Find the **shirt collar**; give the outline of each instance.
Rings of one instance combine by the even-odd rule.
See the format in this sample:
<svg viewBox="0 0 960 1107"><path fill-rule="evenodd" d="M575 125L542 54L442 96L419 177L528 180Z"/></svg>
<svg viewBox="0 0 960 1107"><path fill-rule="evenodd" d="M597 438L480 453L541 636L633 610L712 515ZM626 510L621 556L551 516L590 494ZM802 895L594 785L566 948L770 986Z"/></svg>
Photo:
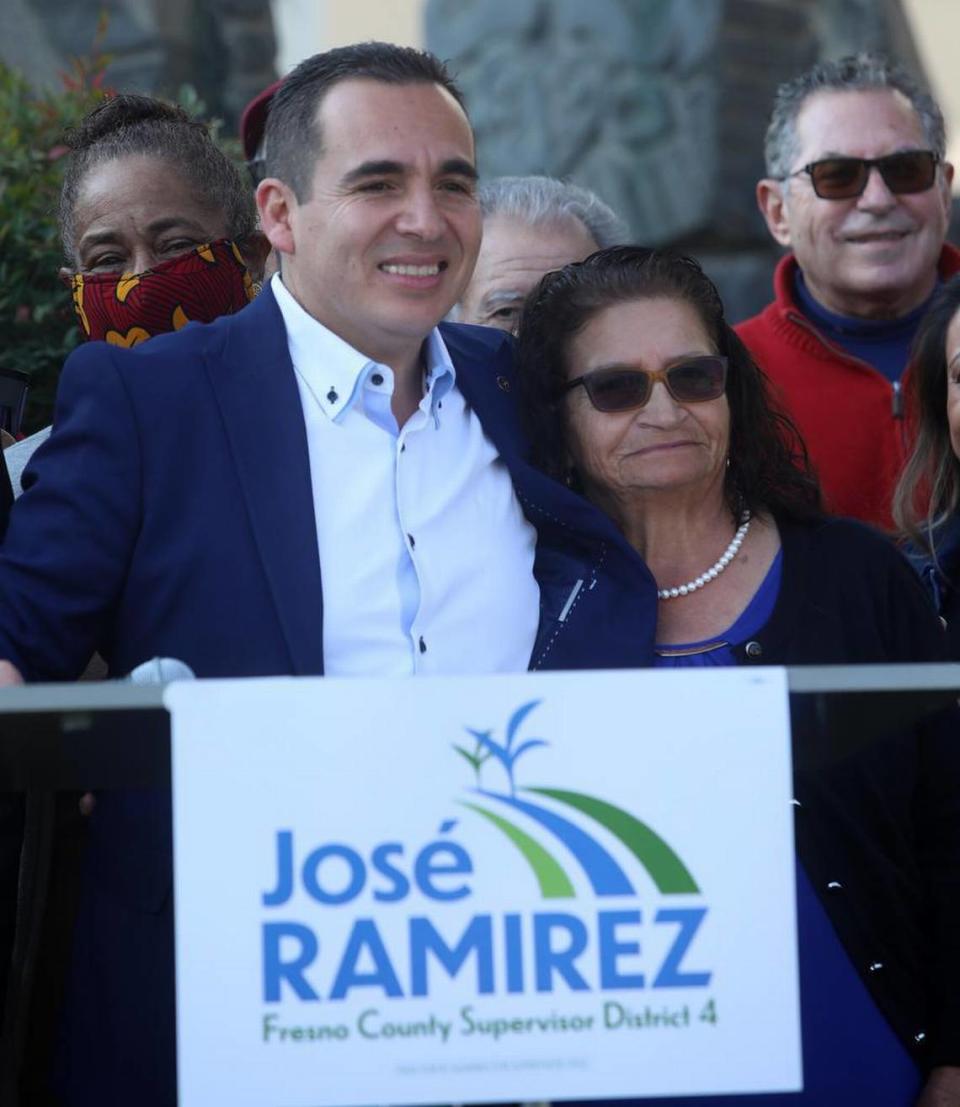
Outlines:
<svg viewBox="0 0 960 1107"><path fill-rule="evenodd" d="M294 368L322 409L331 419L336 420L356 403L368 378L378 369L389 379L393 379L391 370L371 360L310 315L286 289L279 272L272 277L271 287L284 320L289 351ZM456 377L455 368L439 330L436 326L427 337L423 348L425 396L430 396L429 407L436 420L438 416L438 405L454 385Z"/></svg>
<svg viewBox="0 0 960 1107"><path fill-rule="evenodd" d="M303 309L286 288L278 271L272 279L271 286L285 324L289 352L295 370L321 408L331 419L335 419L349 408L357 391L357 385L366 368L372 364L369 359L327 328Z"/></svg>
<svg viewBox="0 0 960 1107"><path fill-rule="evenodd" d="M424 389L431 397L431 412L437 417L437 406L444 397L454 386L456 379L456 371L450 355L438 328L434 327L427 337L424 347L423 355L425 367Z"/></svg>

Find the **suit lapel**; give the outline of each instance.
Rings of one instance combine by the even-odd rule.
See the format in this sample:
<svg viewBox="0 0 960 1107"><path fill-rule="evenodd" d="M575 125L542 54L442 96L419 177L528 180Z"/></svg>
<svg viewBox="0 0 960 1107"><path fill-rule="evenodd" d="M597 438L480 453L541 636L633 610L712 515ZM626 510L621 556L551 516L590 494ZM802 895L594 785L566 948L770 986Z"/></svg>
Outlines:
<svg viewBox="0 0 960 1107"><path fill-rule="evenodd" d="M281 314L268 285L250 306L229 319L227 338L219 357L208 355L207 368L217 399L245 498L253 533L290 654L293 675L322 674L322 589L307 441L300 399Z"/></svg>
<svg viewBox="0 0 960 1107"><path fill-rule="evenodd" d="M501 456L512 461L520 458L525 452L525 439L519 419L519 401L513 363L513 345L509 339L487 328L441 325L441 333L456 368L457 386L476 413L487 437L493 442Z"/></svg>
<svg viewBox="0 0 960 1107"><path fill-rule="evenodd" d="M207 367L244 494L253 533L290 654L291 670L294 675L322 674L322 589L307 441L300 399L280 311L268 285L250 306L228 320L227 337L221 352L207 356ZM443 336L456 366L458 385L509 469L523 509L541 533L556 528L566 534L623 545L623 539L610 519L563 486L530 466L519 416L511 346L476 329L443 326Z"/></svg>

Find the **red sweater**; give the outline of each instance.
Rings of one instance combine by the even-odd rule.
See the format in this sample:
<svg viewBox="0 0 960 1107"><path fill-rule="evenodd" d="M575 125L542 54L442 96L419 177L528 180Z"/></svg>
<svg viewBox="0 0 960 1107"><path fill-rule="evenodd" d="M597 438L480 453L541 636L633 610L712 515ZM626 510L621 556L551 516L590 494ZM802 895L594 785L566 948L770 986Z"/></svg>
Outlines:
<svg viewBox="0 0 960 1107"><path fill-rule="evenodd" d="M774 278L775 300L758 315L736 326L737 332L774 385L774 395L799 427L823 488L827 509L836 514L853 517L886 529L893 527L890 511L893 491L909 447L901 391L906 376L897 387L868 363L850 355L823 336L801 310L793 294L797 261L789 254L778 263ZM939 262L940 277L945 279L960 271L960 251L945 244Z"/></svg>

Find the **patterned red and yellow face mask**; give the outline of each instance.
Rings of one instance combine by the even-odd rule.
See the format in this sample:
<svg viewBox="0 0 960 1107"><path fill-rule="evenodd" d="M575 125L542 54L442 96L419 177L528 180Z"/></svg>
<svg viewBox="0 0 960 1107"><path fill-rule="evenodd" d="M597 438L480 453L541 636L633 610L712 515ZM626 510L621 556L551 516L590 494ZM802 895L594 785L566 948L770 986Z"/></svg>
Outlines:
<svg viewBox="0 0 960 1107"><path fill-rule="evenodd" d="M140 274L94 273L76 273L71 278L73 304L85 337L92 340L103 340L118 346L131 347L155 335L178 330L191 321L210 322L222 315L238 311L252 299L255 293L253 282L237 246L228 238L195 248Z"/></svg>

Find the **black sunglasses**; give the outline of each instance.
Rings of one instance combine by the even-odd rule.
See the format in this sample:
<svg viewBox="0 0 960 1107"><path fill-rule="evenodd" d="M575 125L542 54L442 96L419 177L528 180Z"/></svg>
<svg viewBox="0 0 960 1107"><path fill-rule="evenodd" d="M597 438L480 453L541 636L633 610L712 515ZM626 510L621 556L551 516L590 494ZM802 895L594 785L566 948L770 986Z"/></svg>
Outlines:
<svg viewBox="0 0 960 1107"><path fill-rule="evenodd" d="M726 357L710 355L694 358L660 371L648 371L616 368L598 370L570 380L562 390L564 394L582 385L595 409L602 412L620 412L645 406L651 397L653 385L661 380L675 401L683 404L703 402L716 399L723 395L725 390L728 361Z"/></svg>
<svg viewBox="0 0 960 1107"><path fill-rule="evenodd" d="M889 191L894 194L910 194L925 191L934 185L939 157L935 152L927 150L912 150L892 154L876 159L849 157L834 157L811 162L783 179L807 173L810 177L814 191L818 197L830 200L850 199L860 196L866 188L871 168L876 167Z"/></svg>

